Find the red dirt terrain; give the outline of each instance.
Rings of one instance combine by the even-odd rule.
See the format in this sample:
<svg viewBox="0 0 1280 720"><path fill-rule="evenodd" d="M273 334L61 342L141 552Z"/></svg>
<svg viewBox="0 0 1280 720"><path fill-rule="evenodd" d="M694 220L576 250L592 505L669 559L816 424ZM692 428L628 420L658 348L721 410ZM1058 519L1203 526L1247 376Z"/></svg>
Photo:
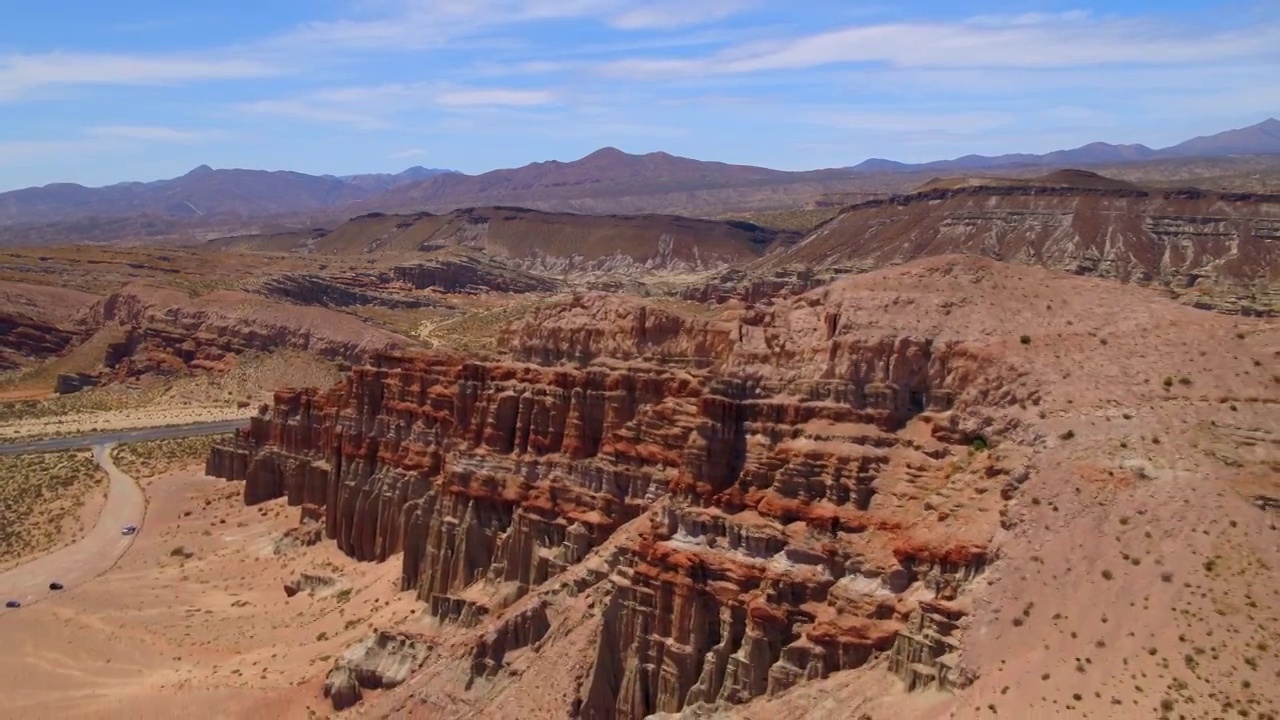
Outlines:
<svg viewBox="0 0 1280 720"><path fill-rule="evenodd" d="M412 717L496 716L626 718L710 712L761 717L908 717L1215 715L1240 708L1260 717L1278 710L1271 686L1277 666L1276 499L1280 492L1278 330L1271 321L1202 312L1113 283L976 258L941 257L852 277L763 309L727 307L707 318L663 302L589 293L534 310L504 333L508 361L479 363L448 354L382 355L329 390L283 391L233 443L214 450L207 471L243 482L247 505L297 504L347 556L398 567L397 588L420 601L431 622L393 626L336 661L325 686L333 706Z"/></svg>

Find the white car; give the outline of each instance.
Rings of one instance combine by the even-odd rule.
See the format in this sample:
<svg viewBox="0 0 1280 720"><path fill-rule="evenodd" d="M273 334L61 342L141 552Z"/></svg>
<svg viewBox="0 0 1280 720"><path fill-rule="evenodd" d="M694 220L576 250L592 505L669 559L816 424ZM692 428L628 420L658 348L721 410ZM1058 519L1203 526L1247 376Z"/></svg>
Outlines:
<svg viewBox="0 0 1280 720"><path fill-rule="evenodd" d="M138 530L138 526L131 524L124 527L121 532L122 535L134 535Z"/></svg>

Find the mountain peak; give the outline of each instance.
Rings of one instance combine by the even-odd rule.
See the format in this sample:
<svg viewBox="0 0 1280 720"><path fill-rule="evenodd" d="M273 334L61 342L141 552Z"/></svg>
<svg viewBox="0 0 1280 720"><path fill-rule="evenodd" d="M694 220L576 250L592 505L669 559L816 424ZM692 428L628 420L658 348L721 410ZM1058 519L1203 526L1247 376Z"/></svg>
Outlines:
<svg viewBox="0 0 1280 720"><path fill-rule="evenodd" d="M184 177L193 177L214 172L213 168L206 164L201 164L184 175Z"/></svg>
<svg viewBox="0 0 1280 720"><path fill-rule="evenodd" d="M612 146L607 146L597 150L581 159L583 161L592 161L615 160L632 156Z"/></svg>

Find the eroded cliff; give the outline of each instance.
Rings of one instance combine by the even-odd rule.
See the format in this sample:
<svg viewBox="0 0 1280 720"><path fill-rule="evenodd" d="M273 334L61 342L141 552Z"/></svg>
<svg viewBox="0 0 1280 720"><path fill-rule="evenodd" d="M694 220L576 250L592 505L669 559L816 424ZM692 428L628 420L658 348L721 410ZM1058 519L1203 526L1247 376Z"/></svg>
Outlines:
<svg viewBox="0 0 1280 720"><path fill-rule="evenodd" d="M507 332L511 362L481 363L443 355L385 354L352 372L334 389L282 391L231 444L213 449L207 472L245 482L245 501L254 504L286 496L290 504L324 507L326 535L357 560L384 561L401 552L401 588L417 594L436 618L478 631L469 663L473 679L500 675L508 651L555 642L558 625L591 623L595 638L591 668L578 681L570 711L582 717L638 718L700 704L740 703L891 654L912 685L960 683L950 635L964 611L954 601L985 566L1003 502L1024 472L1016 448L1019 429L999 409L1037 396L1022 374L975 345L943 332L901 335L865 331L851 312L857 299L808 295L779 310L718 319L694 319L633 299L588 294L536 312ZM547 610L566 586L602 598L594 615L565 618ZM995 453L982 449L994 433L1009 446ZM962 525L947 522L958 511L967 517Z"/></svg>

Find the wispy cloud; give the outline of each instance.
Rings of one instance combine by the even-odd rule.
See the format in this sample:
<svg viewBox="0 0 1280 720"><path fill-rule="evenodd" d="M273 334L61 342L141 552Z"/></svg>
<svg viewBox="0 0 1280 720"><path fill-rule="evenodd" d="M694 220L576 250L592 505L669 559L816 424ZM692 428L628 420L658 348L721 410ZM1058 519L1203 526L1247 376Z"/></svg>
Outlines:
<svg viewBox="0 0 1280 720"><path fill-rule="evenodd" d="M664 2L640 4L625 10L610 19L609 24L616 28L628 30L666 29L702 24L723 19L742 11L751 4L745 0L668 0Z"/></svg>
<svg viewBox="0 0 1280 720"><path fill-rule="evenodd" d="M549 104L555 101L555 96L552 92L544 90L482 89L466 89L443 92L434 98L438 104L448 107L469 107L492 106L526 107Z"/></svg>
<svg viewBox="0 0 1280 720"><path fill-rule="evenodd" d="M194 82L265 77L283 72L281 68L259 61L229 57L204 57L173 55L142 55L63 53L0 56L0 101L17 99L39 89L54 86L103 85L174 85Z"/></svg>
<svg viewBox="0 0 1280 720"><path fill-rule="evenodd" d="M306 23L278 40L282 43L308 45L323 44L331 48L356 49L406 50L444 46L451 42L489 28L539 21L596 16L615 10L622 4L621 0L397 0L393 2L374 4L386 12L363 19L347 19Z"/></svg>
<svg viewBox="0 0 1280 720"><path fill-rule="evenodd" d="M1223 61L1274 52L1280 40L1280 23L1232 31L1207 32L1194 28L1176 28L1145 20L1093 20L1082 14L1051 19L1047 16L1025 16L1004 22L914 23L862 25L785 40L754 43L698 58L645 58L621 60L604 64L601 71L610 76L653 79L694 74L741 74L805 69L844 64L866 64L904 68L1053 68L1093 66L1122 63L1145 65Z"/></svg>
<svg viewBox="0 0 1280 720"><path fill-rule="evenodd" d="M459 111L469 108L501 107L526 108L550 104L556 101L556 94L548 90L445 86L438 83L391 84L324 88L293 97L253 101L236 105L234 111L256 115L288 117L313 123L338 125L360 130L379 130L391 127L395 118L410 112L419 113L445 109Z"/></svg>
<svg viewBox="0 0 1280 720"><path fill-rule="evenodd" d="M185 130L160 126L116 126L95 126L86 130L86 134L94 137L151 142L184 143L193 142L210 137L216 133L212 131L205 131Z"/></svg>
<svg viewBox="0 0 1280 720"><path fill-rule="evenodd" d="M411 148L394 152L387 155L387 158L392 159L407 159L421 156L427 153L426 151L420 148Z"/></svg>

